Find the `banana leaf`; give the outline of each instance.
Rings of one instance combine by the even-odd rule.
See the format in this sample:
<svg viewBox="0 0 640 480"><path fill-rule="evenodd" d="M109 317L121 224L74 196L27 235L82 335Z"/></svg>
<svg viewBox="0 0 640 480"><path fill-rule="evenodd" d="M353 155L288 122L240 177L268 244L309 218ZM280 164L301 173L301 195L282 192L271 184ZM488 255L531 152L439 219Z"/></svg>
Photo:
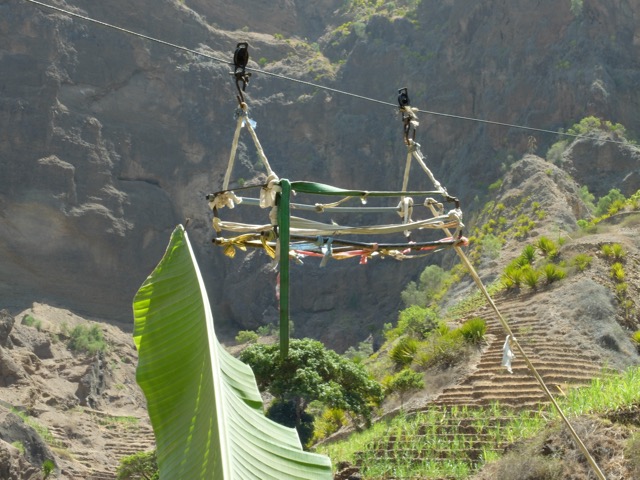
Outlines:
<svg viewBox="0 0 640 480"><path fill-rule="evenodd" d="M134 320L134 341L139 353L137 380L147 398L148 410L156 439L159 472L161 480L232 479L332 479L330 461L327 457L303 451L296 430L279 425L264 416L262 402L252 370L227 352L215 336L212 313L202 278L184 227L178 226L174 231L164 257L136 294L133 302Z"/></svg>

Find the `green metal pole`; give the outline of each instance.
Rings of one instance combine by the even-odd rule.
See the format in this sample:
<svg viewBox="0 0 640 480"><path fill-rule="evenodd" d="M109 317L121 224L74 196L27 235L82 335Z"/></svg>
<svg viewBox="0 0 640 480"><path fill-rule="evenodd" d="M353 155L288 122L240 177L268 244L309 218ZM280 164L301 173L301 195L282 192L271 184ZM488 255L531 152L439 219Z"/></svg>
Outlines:
<svg viewBox="0 0 640 480"><path fill-rule="evenodd" d="M280 310L280 353L282 360L288 356L289 342L289 310L290 280L289 270L290 264L289 260L290 238L290 207L291 185L287 179L280 179L281 193L278 194L278 229L280 250L279 251L280 289L280 298L279 302Z"/></svg>

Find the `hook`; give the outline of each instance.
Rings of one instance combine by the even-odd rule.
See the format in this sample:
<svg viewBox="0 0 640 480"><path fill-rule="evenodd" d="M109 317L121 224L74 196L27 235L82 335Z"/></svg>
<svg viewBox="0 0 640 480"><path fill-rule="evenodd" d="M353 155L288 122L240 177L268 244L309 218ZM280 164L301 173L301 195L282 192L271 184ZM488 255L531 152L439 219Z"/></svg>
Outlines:
<svg viewBox="0 0 640 480"><path fill-rule="evenodd" d="M404 125L404 136L405 144L410 145L415 139L415 128L417 124L415 114L411 111L410 100L408 94L408 89L405 87L398 90L398 101L400 109L402 113L402 118ZM411 128L413 126L413 134L410 142L409 135Z"/></svg>
<svg viewBox="0 0 640 480"><path fill-rule="evenodd" d="M408 94L408 90L405 86L404 88L398 90L398 101L400 108L411 105L410 104L410 102Z"/></svg>
<svg viewBox="0 0 640 480"><path fill-rule="evenodd" d="M248 42L241 42L237 44L233 59L234 65L234 72L231 74L235 76L236 85L238 92L238 100L242 105L244 102L244 96L243 94L249 81L251 74L246 72L246 67L249 61ZM240 82L242 82L242 89L240 86Z"/></svg>

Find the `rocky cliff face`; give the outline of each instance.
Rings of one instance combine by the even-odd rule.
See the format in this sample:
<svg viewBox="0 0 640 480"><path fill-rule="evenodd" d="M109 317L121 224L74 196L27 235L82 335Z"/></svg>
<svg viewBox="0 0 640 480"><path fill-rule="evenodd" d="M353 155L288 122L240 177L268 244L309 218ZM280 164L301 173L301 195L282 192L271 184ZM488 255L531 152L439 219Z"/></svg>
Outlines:
<svg viewBox="0 0 640 480"><path fill-rule="evenodd" d="M213 232L204 195L221 187L234 126L235 88L229 77L229 66L34 6L24 0L0 0L0 295L3 305L18 310L36 300L56 303L96 317L129 323L131 296L161 256L172 226L190 217L190 233L207 280L219 326L227 322L228 329L251 328L275 316L274 273L267 269L264 255L230 261L209 245ZM456 0L411 2L408 10L350 10L338 0L315 2L278 1L206 2L199 0L100 4L83 0L56 5L157 38L229 59L237 41L250 41L252 58L267 70L392 102L398 87L408 86L413 105L433 111L552 129L569 126L588 114L623 123L631 133L639 131L640 9L636 2L587 0L580 11L571 11L571 1L488 0L472 4ZM363 189L399 189L405 153L399 119L394 109L256 73L246 91L260 138L274 170L283 177L312 180ZM315 266L296 268L292 312L298 335L316 335L339 349L368 335L366 330L392 320L399 305L399 290L425 265L386 262L365 267L336 265L320 270ZM418 137L435 173L465 205L499 176L497 166L525 153L534 135L540 154L554 139L547 135L423 113ZM594 191L608 191L621 176L589 177L589 148L573 159L574 174ZM261 173L250 139L242 137L234 186ZM415 175L413 188L431 188ZM608 155L606 162L617 163L617 155Z"/></svg>

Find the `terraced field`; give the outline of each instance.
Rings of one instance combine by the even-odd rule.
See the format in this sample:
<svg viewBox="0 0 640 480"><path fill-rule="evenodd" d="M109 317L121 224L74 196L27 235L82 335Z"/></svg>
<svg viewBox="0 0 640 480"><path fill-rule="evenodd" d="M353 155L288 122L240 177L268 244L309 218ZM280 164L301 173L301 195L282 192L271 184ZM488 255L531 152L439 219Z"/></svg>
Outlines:
<svg viewBox="0 0 640 480"><path fill-rule="evenodd" d="M70 439L69 432L59 427L53 427L49 429L58 448L58 453L63 452L60 468L63 478L83 480L115 480L117 467L121 458L140 452L149 451L155 449L153 431L142 418L110 416L101 412L88 410L78 414L79 417L91 417L92 423L100 425L99 437L101 441L100 452L97 453L95 444L90 447L84 445L81 438ZM102 461L96 461L96 457L102 458Z"/></svg>
<svg viewBox="0 0 640 480"><path fill-rule="evenodd" d="M390 470L375 473L371 478L427 478L436 479L463 478L470 474L487 460L501 453L516 440L527 434L527 430L544 416L539 414L550 403L537 381L516 349L511 374L502 366L503 346L506 336L493 311L487 305L467 316L487 319L487 344L473 370L461 383L445 388L435 401L418 411L407 415L413 419L408 423L416 425L410 430L396 431L391 429L380 439L371 443L357 455L357 465L364 467L382 459ZM499 308L528 357L554 396L563 396L569 388L587 385L602 372L603 362L596 352L581 350L555 334L549 319L537 317L535 305L541 298L537 295L522 295L499 303ZM394 467L409 464L417 468L412 474L405 476ZM415 477L415 471L421 471L422 477Z"/></svg>
<svg viewBox="0 0 640 480"><path fill-rule="evenodd" d="M524 360L514 347L515 358L512 363L512 375L501 365L504 343L506 335L490 309L487 307L473 314L487 319L487 334L488 345L474 371L460 384L445 389L435 402L437 405L480 406L495 402L518 409L536 409L543 403L549 402L538 382L529 370ZM549 325L543 320L531 315L530 303L536 302L536 297L532 296L515 302L510 302L500 309L502 314L507 320L517 340L553 395L563 395L567 388L585 385L598 375L602 368L600 356L592 353L585 352L549 333Z"/></svg>

